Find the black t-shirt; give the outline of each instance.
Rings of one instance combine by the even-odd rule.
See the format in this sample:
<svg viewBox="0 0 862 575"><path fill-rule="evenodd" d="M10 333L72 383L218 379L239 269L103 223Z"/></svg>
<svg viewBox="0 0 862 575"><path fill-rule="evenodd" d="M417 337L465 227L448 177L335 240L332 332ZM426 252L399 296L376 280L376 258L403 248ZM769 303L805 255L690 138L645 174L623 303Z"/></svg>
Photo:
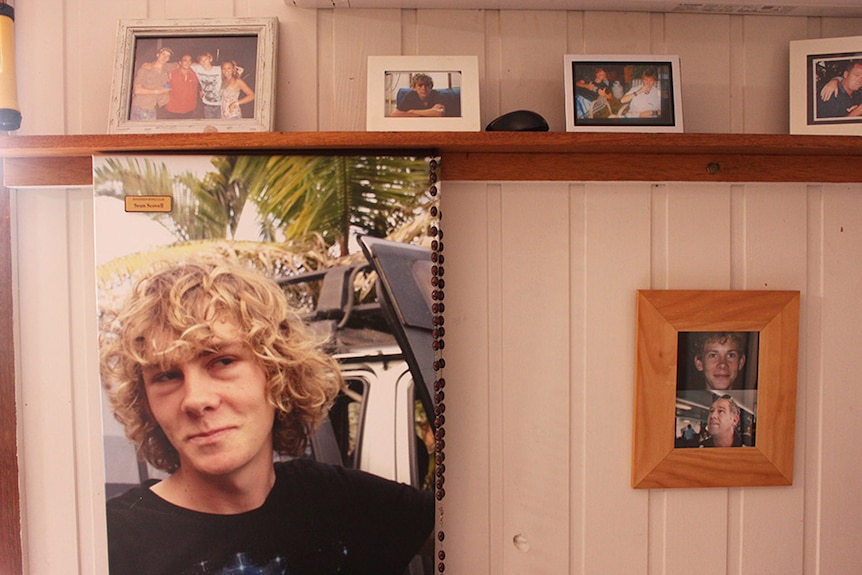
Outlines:
<svg viewBox="0 0 862 575"><path fill-rule="evenodd" d="M432 494L362 472L300 459L276 465L276 483L261 508L235 515L219 515L196 512L176 506L160 498L146 486L137 487L109 501L107 507L110 575L225 575L229 573L249 573L263 575L400 574L433 530L434 502Z"/></svg>

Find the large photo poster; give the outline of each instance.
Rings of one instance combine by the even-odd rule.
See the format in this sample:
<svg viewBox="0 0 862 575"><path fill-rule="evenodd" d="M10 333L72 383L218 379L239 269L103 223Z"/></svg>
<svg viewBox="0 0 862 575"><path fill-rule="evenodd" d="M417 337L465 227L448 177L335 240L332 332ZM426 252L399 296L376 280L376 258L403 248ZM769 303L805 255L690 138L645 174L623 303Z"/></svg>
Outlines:
<svg viewBox="0 0 862 575"><path fill-rule="evenodd" d="M401 156L119 156L94 158L95 226L109 560L111 574L333 573L431 574L436 491L440 469L435 471L435 326L442 310L436 305L439 188L433 158Z"/></svg>

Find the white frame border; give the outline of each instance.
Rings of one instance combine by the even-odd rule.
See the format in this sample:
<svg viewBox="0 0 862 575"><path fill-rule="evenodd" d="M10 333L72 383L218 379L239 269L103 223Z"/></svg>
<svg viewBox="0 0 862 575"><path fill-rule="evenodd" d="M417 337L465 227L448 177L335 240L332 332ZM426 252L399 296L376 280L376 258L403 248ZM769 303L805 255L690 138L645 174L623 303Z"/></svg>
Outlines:
<svg viewBox="0 0 862 575"><path fill-rule="evenodd" d="M479 99L478 56L368 56L367 99L366 105L367 115L366 127L367 131L481 131ZM421 118L386 117L384 108L385 96L385 76L387 71L433 72L444 71L460 71L462 75L461 98L461 117Z"/></svg>
<svg viewBox="0 0 862 575"><path fill-rule="evenodd" d="M679 55L607 54L564 54L564 80L566 115L566 132L630 132L683 133L683 114L681 88L681 77ZM595 62L612 64L617 63L621 64L635 62L657 62L671 65L671 80L673 104L673 126L660 126L638 125L632 124L579 126L575 124L573 64L580 62Z"/></svg>
<svg viewBox="0 0 862 575"><path fill-rule="evenodd" d="M277 43L277 17L261 18L136 20L120 20L112 86L108 133L187 133L215 129L221 132L272 132L274 125L275 85ZM160 120L144 122L128 120L134 71L133 67L135 44L138 37L165 37L218 36L223 35L257 35L257 54L254 111L254 118L227 120L199 119L177 120Z"/></svg>
<svg viewBox="0 0 862 575"><path fill-rule="evenodd" d="M838 123L808 123L808 105L809 107L807 80L808 57L836 53L856 53L862 60L862 36L791 41L789 62L790 84L789 102L790 106L790 134L847 135L862 135L862 118ZM816 85L814 94L810 95L816 98Z"/></svg>

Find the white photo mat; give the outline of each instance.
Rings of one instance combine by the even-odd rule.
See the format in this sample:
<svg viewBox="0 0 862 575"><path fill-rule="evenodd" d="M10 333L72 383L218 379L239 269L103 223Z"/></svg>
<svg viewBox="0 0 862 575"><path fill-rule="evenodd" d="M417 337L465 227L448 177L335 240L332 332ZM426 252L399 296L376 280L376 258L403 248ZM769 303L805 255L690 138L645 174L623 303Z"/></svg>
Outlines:
<svg viewBox="0 0 862 575"><path fill-rule="evenodd" d="M477 56L368 56L367 94L367 131L480 131L478 60ZM436 78L434 90L457 89L459 97L458 115L447 117L395 117L391 115L397 96L398 87L409 88L410 75L422 73ZM443 78L454 85L444 85L438 78Z"/></svg>

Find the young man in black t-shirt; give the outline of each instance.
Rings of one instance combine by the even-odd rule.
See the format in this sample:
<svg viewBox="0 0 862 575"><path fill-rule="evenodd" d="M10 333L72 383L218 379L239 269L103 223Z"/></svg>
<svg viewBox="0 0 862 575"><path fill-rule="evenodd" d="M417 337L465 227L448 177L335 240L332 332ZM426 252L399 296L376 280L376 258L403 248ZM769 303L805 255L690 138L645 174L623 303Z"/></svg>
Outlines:
<svg viewBox="0 0 862 575"><path fill-rule="evenodd" d="M164 267L141 280L103 338L101 368L114 411L144 459L170 474L166 479L140 486L107 502L110 575L173 575L245 573L315 575L333 573L399 575L433 530L433 499L431 494L359 471L330 466L299 458L273 465L273 452L298 457L304 452L310 433L325 416L341 386L337 363L315 342L276 284L247 268L200 261Z"/></svg>

